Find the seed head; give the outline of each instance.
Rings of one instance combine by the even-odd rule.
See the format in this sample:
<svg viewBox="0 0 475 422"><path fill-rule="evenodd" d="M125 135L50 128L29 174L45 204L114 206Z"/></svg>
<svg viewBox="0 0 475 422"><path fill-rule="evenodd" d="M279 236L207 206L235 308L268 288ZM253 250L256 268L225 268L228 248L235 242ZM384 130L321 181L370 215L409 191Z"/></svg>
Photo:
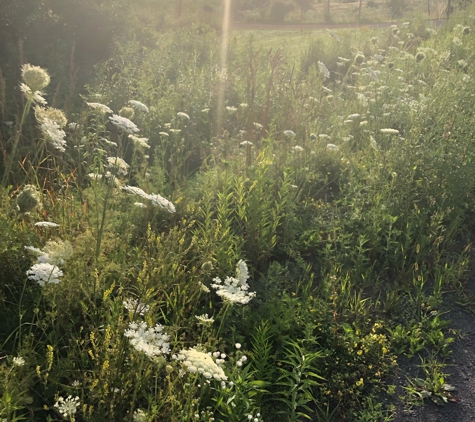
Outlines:
<svg viewBox="0 0 475 422"><path fill-rule="evenodd" d="M128 119L131 120L135 117L135 113L133 108L129 107L122 107L119 112L119 115Z"/></svg>
<svg viewBox="0 0 475 422"><path fill-rule="evenodd" d="M34 66L29 64L22 65L22 78L24 82L33 92L40 91L44 88L50 84L50 78L48 74L45 70L38 66Z"/></svg>
<svg viewBox="0 0 475 422"><path fill-rule="evenodd" d="M31 211L40 205L40 194L34 185L26 185L18 196L16 201L19 211L23 213Z"/></svg>

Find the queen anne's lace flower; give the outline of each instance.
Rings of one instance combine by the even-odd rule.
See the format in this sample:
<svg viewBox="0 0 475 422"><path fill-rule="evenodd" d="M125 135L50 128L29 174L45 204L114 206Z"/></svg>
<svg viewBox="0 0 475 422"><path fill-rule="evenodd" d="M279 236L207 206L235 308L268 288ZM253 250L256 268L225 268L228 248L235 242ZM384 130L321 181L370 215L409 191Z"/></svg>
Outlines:
<svg viewBox="0 0 475 422"><path fill-rule="evenodd" d="M65 399L60 396L54 406L58 411L64 418L68 418L76 413L78 407L80 403L79 401L79 397L73 397L70 395Z"/></svg>
<svg viewBox="0 0 475 422"><path fill-rule="evenodd" d="M37 281L40 286L44 286L46 282L47 283L59 283L59 278L63 276L63 272L56 266L48 263L37 263L30 268L26 273L29 279Z"/></svg>
<svg viewBox="0 0 475 422"><path fill-rule="evenodd" d="M200 324L211 324L214 322L214 318L210 317L209 318L207 312L206 314L200 315L195 315L195 318L198 320Z"/></svg>
<svg viewBox="0 0 475 422"><path fill-rule="evenodd" d="M137 187L127 185L127 186L122 187L122 190L140 197L151 201L153 206L159 206L165 210L169 211L171 214L176 212L175 206L169 201L158 194L147 194L141 189Z"/></svg>
<svg viewBox="0 0 475 422"><path fill-rule="evenodd" d="M19 367L24 366L25 362L25 359L19 356L13 358L13 365L17 367Z"/></svg>
<svg viewBox="0 0 475 422"><path fill-rule="evenodd" d="M111 113L113 113L112 109L111 109L107 106L103 104L95 102L87 102L86 104L91 108L96 111L102 114Z"/></svg>
<svg viewBox="0 0 475 422"><path fill-rule="evenodd" d="M183 112L179 112L177 113L177 117L178 117L183 120L188 120L190 119L189 115Z"/></svg>
<svg viewBox="0 0 475 422"><path fill-rule="evenodd" d="M144 104L138 101L134 100L130 100L129 103L130 104L136 109L141 111L147 113L149 112L149 108Z"/></svg>
<svg viewBox="0 0 475 422"><path fill-rule="evenodd" d="M148 327L146 322L137 323L132 321L129 325L129 329L126 330L124 334L129 340L133 347L138 351L145 353L150 358L152 358L164 354L168 354L170 350L169 342L169 336L165 333L162 332L164 327L158 323L153 327Z"/></svg>
<svg viewBox="0 0 475 422"><path fill-rule="evenodd" d="M146 305L147 304L142 303L137 299L131 298L129 298L123 302L124 306L128 312L132 312L143 316L146 313L150 310L150 306Z"/></svg>
<svg viewBox="0 0 475 422"><path fill-rule="evenodd" d="M136 147L141 148L149 149L150 147L150 145L148 143L149 139L144 137L139 137L135 135L131 134L128 136L130 140L131 139Z"/></svg>
<svg viewBox="0 0 475 422"><path fill-rule="evenodd" d="M33 225L36 227L40 227L55 228L59 227L59 224L47 221L41 221L43 222L38 222Z"/></svg>
<svg viewBox="0 0 475 422"><path fill-rule="evenodd" d="M326 148L329 150L338 151L339 149L339 147L333 144L329 143L330 144L327 144Z"/></svg>
<svg viewBox="0 0 475 422"><path fill-rule="evenodd" d="M328 69L324 63L319 61L317 62L319 67L320 73L325 77L323 78L328 78L330 77L330 73Z"/></svg>
<svg viewBox="0 0 475 422"><path fill-rule="evenodd" d="M256 296L256 292L248 292L249 286L246 281L249 277L247 267L244 261L240 260L236 269L236 278L227 276L224 282L218 277L217 277L212 280L216 283L210 285L216 290L217 295L223 298L227 302L231 304L237 303L242 304L247 304L250 300Z"/></svg>
<svg viewBox="0 0 475 422"><path fill-rule="evenodd" d="M283 134L289 138L294 138L296 136L295 132L294 132L291 130L286 130L282 133L285 133Z"/></svg>
<svg viewBox="0 0 475 422"><path fill-rule="evenodd" d="M210 354L208 354L199 351L194 348L180 351L175 358L183 362L189 372L194 373L198 372L203 375L208 379L213 378L219 381L224 381L228 379L222 368L217 365Z"/></svg>
<svg viewBox="0 0 475 422"><path fill-rule="evenodd" d="M50 78L47 71L38 66L34 66L30 64L26 64L22 66L22 77L25 84L33 91L40 91L47 86L50 82Z"/></svg>
<svg viewBox="0 0 475 422"><path fill-rule="evenodd" d="M395 135L399 134L399 131L395 129L389 128L383 128L385 129L381 129L380 132L384 134L391 134Z"/></svg>
<svg viewBox="0 0 475 422"><path fill-rule="evenodd" d="M60 127L57 123L47 118L44 118L40 126L41 129L51 142L54 148L64 153L66 144L65 138L66 134Z"/></svg>
<svg viewBox="0 0 475 422"><path fill-rule="evenodd" d="M124 117L115 114L111 117L109 117L110 121L116 126L127 133L131 134L136 133L140 131L136 125L130 120L128 118Z"/></svg>
<svg viewBox="0 0 475 422"><path fill-rule="evenodd" d="M108 165L108 167L116 170L118 176L119 175L123 175L123 176L127 175L129 167L130 167L124 160L118 157L107 157Z"/></svg>

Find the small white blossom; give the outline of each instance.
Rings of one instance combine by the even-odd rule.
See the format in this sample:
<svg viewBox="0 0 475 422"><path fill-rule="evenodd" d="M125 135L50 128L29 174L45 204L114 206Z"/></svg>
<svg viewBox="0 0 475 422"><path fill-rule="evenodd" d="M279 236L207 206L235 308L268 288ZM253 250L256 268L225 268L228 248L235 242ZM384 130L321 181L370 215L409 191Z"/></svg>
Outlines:
<svg viewBox="0 0 475 422"><path fill-rule="evenodd" d="M243 146L249 146L249 147L253 146L253 143L251 142L246 140L246 141L241 142L240 145Z"/></svg>
<svg viewBox="0 0 475 422"><path fill-rule="evenodd" d="M293 147L292 146L292 150L295 152L300 152L304 151L304 148L298 145L297 145Z"/></svg>
<svg viewBox="0 0 475 422"><path fill-rule="evenodd" d="M17 367L21 367L24 366L25 362L24 358L23 358L19 356L13 358L13 365Z"/></svg>
<svg viewBox="0 0 475 422"><path fill-rule="evenodd" d="M295 132L294 132L291 130L286 130L282 133L284 133L284 135L290 138L294 138L296 136Z"/></svg>
<svg viewBox="0 0 475 422"><path fill-rule="evenodd" d="M339 147L334 144L329 143L328 145L327 143L326 149L334 151L338 151L339 149Z"/></svg>
<svg viewBox="0 0 475 422"><path fill-rule="evenodd" d="M211 324L214 322L214 318L210 317L209 318L207 312L206 314L200 315L195 315L195 318L200 322L198 323L205 324Z"/></svg>
<svg viewBox="0 0 475 422"><path fill-rule="evenodd" d="M150 306L147 305L140 302L138 299L134 298L129 298L122 302L124 306L128 312L131 312L142 316L150 310Z"/></svg>
<svg viewBox="0 0 475 422"><path fill-rule="evenodd" d="M79 399L77 396L73 398L70 394L66 399L60 396L54 406L58 411L64 418L68 418L76 413L78 408L80 404Z"/></svg>

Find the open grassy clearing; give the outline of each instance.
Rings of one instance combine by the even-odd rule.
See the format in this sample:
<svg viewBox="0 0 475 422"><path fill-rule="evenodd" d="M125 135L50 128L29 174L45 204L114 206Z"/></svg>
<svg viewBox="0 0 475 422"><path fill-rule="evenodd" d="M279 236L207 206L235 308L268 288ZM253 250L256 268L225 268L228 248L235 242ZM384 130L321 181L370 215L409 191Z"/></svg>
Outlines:
<svg viewBox="0 0 475 422"><path fill-rule="evenodd" d="M444 28L434 30L422 18L383 29L351 29L305 33L232 33L223 68L221 38L203 24L161 34L146 46L133 37L117 45L110 59L100 63L81 97L62 95L54 76L35 64L21 67L18 82L1 78L0 105L3 121L0 130L1 167L0 216L0 418L7 421L277 421L391 421L394 416L394 377L400 355L420 359L423 376L407 380L404 401L418 405L431 400L443 406L455 397L445 366L457 334L449 330L446 295L470 308L471 304L465 285L471 273L475 201L474 80L474 9L453 16ZM70 61L71 86L80 70Z"/></svg>

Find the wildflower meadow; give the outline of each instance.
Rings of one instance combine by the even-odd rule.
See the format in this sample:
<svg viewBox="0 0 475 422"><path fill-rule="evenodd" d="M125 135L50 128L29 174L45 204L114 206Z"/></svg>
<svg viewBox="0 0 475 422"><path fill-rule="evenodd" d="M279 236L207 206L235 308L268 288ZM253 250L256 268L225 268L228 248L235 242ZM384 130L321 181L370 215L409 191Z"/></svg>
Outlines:
<svg viewBox="0 0 475 422"><path fill-rule="evenodd" d="M16 65L0 67L0 422L30 421L227 422L342 421L369 422L393 420L401 403L406 406L437 404L450 406L455 393L444 368L457 336L449 327L451 302L474 307L468 290L474 262L472 246L475 223L475 70L473 66L475 9L469 6L438 27L417 16L385 28L319 30L298 35L299 48L271 45L255 31L223 33L202 23L161 31L150 46L131 36L114 45L111 55L84 74L74 55L52 69L40 60L30 62L27 48ZM399 392L394 376L403 359L413 359L426 370L424 378L406 378Z"/></svg>

